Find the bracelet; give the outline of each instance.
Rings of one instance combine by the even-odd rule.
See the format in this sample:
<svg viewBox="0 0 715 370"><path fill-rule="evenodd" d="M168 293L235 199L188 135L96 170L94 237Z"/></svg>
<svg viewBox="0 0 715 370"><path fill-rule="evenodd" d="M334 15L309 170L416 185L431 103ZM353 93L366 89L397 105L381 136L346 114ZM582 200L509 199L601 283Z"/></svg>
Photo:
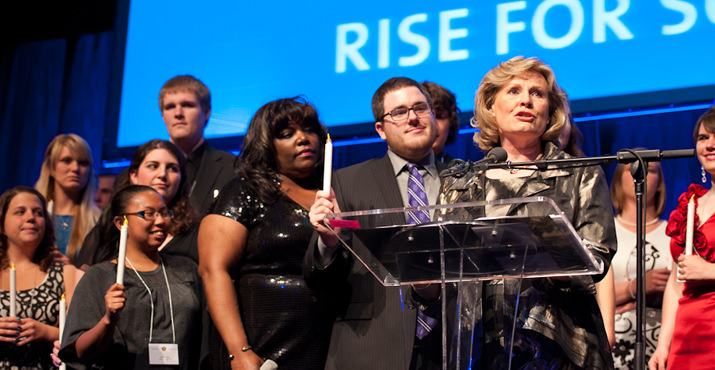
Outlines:
<svg viewBox="0 0 715 370"><path fill-rule="evenodd" d="M633 291L632 284L634 280L629 280L628 283L628 290L631 297L631 298L635 300L636 299L636 295Z"/></svg>
<svg viewBox="0 0 715 370"><path fill-rule="evenodd" d="M252 350L252 346L249 345L249 346L242 347L241 350L242 352L246 352L250 350ZM229 354L228 357L229 361L231 361L235 359L235 356L233 354Z"/></svg>

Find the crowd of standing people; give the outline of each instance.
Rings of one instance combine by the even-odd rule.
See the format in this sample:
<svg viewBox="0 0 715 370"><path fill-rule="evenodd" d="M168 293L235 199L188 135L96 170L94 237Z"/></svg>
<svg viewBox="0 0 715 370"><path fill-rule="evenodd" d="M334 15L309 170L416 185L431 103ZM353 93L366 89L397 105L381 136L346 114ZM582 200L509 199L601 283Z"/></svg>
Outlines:
<svg viewBox="0 0 715 370"><path fill-rule="evenodd" d="M159 92L159 107L171 140L151 140L137 149L128 168L116 174L95 174L91 149L79 135L62 133L49 142L35 187L17 186L0 194L0 368L25 370L57 367L120 369L443 369L443 349L453 344L441 326L454 318L442 309L454 305L456 290L446 284L383 286L323 222L329 213L544 196L552 199L603 267L601 274L527 279L497 279L475 285L481 298L471 354L474 369L629 369L635 366L636 236L636 202L633 178L626 164L617 165L609 193L605 174L599 166L572 167L470 168L456 175L448 171L453 159L444 148L455 141L461 123L454 93L437 84L398 77L387 79L371 98L375 132L388 146L384 156L334 171L325 171L328 134L315 109L304 97L279 98L262 106L252 117L238 156L213 148L202 135L211 115L211 92L199 79L187 74L169 79ZM712 355L707 340L715 331L709 308L715 294L715 253L710 244L715 195L702 185L690 185L667 222L663 219L665 199L664 173L656 162L648 166L645 218L646 260L646 360L650 369L708 369ZM474 143L485 152L500 147L512 163L567 159L584 155L580 148L583 137L572 119L567 96L549 66L537 58L515 57L491 69L480 82L475 98ZM704 181L715 173L715 109L711 108L697 121L693 138ZM528 215L527 208L496 205L471 214L467 208L452 208L450 216L465 219ZM433 222L430 212L410 211L389 221L396 225ZM685 254L689 204L694 210L693 255ZM361 227L374 227L366 217Z"/></svg>

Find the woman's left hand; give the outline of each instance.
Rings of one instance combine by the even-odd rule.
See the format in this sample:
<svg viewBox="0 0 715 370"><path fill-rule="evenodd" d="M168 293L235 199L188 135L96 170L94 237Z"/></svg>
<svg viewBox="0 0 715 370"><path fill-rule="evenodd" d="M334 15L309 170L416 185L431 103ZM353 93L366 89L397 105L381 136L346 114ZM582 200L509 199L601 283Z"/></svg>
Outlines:
<svg viewBox="0 0 715 370"><path fill-rule="evenodd" d="M59 367L62 363L61 359L59 357L60 341L56 339L53 343L53 349L50 355L52 360L55 367Z"/></svg>
<svg viewBox="0 0 715 370"><path fill-rule="evenodd" d="M20 346L33 342L42 341L51 341L59 338L59 328L47 325L30 318L20 318L20 333L18 336L19 340L16 344Z"/></svg>
<svg viewBox="0 0 715 370"><path fill-rule="evenodd" d="M695 255L680 255L678 258L678 273L677 278L681 280L715 280L715 265L706 261L699 256Z"/></svg>

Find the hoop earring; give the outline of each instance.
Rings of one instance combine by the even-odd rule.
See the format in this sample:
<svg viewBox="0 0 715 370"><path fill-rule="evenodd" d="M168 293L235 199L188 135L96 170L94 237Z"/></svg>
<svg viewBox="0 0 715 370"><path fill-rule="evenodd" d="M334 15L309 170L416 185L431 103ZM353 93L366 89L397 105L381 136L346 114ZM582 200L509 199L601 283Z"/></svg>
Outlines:
<svg viewBox="0 0 715 370"><path fill-rule="evenodd" d="M702 183L706 183L707 181L706 175L706 171L705 171L703 166L701 164L701 179Z"/></svg>

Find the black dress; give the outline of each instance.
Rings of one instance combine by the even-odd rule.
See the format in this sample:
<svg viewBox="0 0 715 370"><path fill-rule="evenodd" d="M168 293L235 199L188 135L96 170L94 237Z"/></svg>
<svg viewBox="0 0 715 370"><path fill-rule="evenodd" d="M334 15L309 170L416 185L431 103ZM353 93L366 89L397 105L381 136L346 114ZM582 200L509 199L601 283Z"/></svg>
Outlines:
<svg viewBox="0 0 715 370"><path fill-rule="evenodd" d="M235 284L242 320L249 343L258 357L275 360L281 369L323 369L333 322L335 317L330 298L326 293L309 289L303 278L303 258L314 230L309 221L307 210L285 195L278 197L274 203L266 204L251 193L240 179L233 179L222 191L211 213L231 218L246 227L249 232L242 261L231 271ZM228 354L223 347L220 352L214 350L214 364L226 369Z"/></svg>

